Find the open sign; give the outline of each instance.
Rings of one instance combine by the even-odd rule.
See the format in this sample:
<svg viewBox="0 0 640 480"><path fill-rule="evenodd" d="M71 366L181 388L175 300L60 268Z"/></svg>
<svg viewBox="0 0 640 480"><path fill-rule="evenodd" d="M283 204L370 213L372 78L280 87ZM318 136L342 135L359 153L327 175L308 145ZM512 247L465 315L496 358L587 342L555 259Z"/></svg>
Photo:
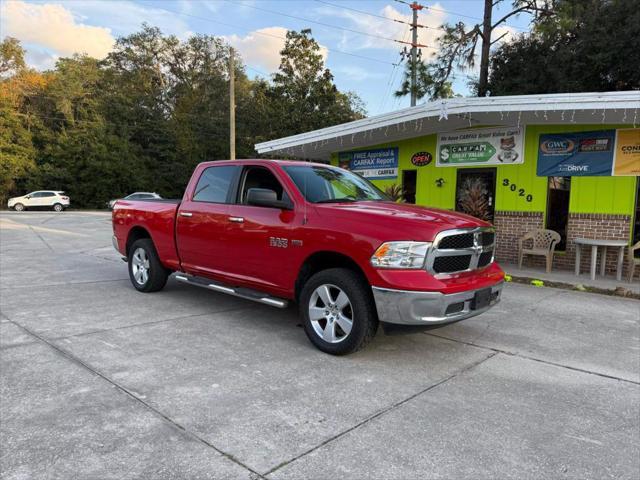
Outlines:
<svg viewBox="0 0 640 480"><path fill-rule="evenodd" d="M419 152L414 154L411 158L411 163L416 166L425 166L432 162L432 157L431 153L427 152Z"/></svg>

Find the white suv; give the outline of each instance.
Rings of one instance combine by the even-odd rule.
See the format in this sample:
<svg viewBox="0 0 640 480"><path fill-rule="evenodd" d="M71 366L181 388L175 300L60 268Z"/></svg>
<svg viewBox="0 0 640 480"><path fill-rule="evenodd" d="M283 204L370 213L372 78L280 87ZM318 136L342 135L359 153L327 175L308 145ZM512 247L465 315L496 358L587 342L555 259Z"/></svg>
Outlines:
<svg viewBox="0 0 640 480"><path fill-rule="evenodd" d="M62 191L35 191L23 196L10 198L8 201L8 208L18 211L22 211L28 208L50 208L58 212L62 211L70 206L70 198Z"/></svg>

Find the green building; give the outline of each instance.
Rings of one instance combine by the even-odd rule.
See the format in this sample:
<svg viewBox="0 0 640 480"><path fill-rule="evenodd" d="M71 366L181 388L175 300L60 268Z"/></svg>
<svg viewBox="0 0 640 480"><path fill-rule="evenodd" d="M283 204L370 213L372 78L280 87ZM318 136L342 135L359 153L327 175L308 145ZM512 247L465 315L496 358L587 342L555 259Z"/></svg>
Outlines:
<svg viewBox="0 0 640 480"><path fill-rule="evenodd" d="M530 230L544 227L557 231L562 237L554 262L554 268L573 269L575 259L575 238L581 237L636 242L640 240L639 176L640 172L640 91L447 99L256 145L259 154L325 162L348 168L366 177L383 190L394 186L404 201L431 207L462 211L494 223L498 233L497 257L499 261L515 263L517 255L517 239ZM617 255L611 250L606 260L607 270L615 270ZM589 260L583 257L585 269Z"/></svg>

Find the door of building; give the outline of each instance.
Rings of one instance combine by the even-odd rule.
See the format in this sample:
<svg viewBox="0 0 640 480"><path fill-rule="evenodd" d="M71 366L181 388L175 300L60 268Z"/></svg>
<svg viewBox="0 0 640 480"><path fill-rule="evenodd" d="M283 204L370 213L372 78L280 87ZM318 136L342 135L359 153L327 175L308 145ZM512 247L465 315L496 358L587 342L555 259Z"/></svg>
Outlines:
<svg viewBox="0 0 640 480"><path fill-rule="evenodd" d="M417 172L416 170L404 170L402 177L402 194L406 203L416 204L416 194Z"/></svg>
<svg viewBox="0 0 640 480"><path fill-rule="evenodd" d="M496 168L483 168L481 169L459 169L457 172L456 195L456 211L462 212L492 223L494 219L495 206Z"/></svg>

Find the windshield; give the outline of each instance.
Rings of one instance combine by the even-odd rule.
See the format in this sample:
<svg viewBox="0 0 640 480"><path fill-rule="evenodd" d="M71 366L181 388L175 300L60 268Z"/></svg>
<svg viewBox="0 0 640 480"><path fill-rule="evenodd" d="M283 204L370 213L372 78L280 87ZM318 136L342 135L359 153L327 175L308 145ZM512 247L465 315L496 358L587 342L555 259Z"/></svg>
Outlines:
<svg viewBox="0 0 640 480"><path fill-rule="evenodd" d="M302 166L286 166L284 169L308 201L315 203L322 203L358 201L385 201L389 198L367 180L357 175L345 170L336 167Z"/></svg>

